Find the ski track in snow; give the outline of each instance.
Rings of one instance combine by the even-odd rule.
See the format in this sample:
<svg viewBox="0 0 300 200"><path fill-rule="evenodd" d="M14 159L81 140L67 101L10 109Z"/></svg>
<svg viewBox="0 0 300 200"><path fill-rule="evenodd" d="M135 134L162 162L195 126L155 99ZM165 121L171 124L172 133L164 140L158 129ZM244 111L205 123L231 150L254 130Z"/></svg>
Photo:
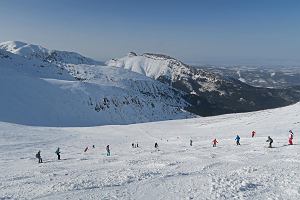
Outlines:
<svg viewBox="0 0 300 200"><path fill-rule="evenodd" d="M109 126L78 128L56 128L24 126L0 122L0 185L0 200L13 199L300 199L300 148L298 136L300 129L299 117L300 103L288 107L251 113L233 114L213 117L117 126ZM287 141L289 128L296 132L294 141L296 145L288 146ZM38 164L34 156L38 150L42 150L43 164ZM274 148L267 148L266 138L269 134L274 140ZM57 162L55 152L58 145L62 152L62 160ZM237 132L241 137L241 146L236 146L234 139ZM109 143L111 147L112 156L106 157L105 147ZM211 142L216 137L219 143L216 148L212 147ZM131 148L131 142L138 142L141 148ZM252 130L256 130L258 136L251 139L250 134ZM159 150L154 149L154 142L158 142ZM193 138L193 147L189 146L189 139ZM82 152L87 145L91 148L87 152ZM96 145L95 149L91 149L92 144Z"/></svg>

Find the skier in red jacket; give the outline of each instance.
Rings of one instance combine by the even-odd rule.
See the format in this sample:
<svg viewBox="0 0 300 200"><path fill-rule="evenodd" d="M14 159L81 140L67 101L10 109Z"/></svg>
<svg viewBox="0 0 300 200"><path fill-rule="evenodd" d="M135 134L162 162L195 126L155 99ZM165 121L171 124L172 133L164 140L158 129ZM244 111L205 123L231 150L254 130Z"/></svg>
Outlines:
<svg viewBox="0 0 300 200"><path fill-rule="evenodd" d="M293 138L290 137L288 141L289 143L289 145L293 145L293 140L292 142Z"/></svg>
<svg viewBox="0 0 300 200"><path fill-rule="evenodd" d="M292 131L290 130L289 132L291 133L289 139L288 143L289 141L289 145L293 145L293 135L294 135Z"/></svg>
<svg viewBox="0 0 300 200"><path fill-rule="evenodd" d="M217 142L218 143L216 139L215 139L211 142L213 143L213 147L216 147Z"/></svg>

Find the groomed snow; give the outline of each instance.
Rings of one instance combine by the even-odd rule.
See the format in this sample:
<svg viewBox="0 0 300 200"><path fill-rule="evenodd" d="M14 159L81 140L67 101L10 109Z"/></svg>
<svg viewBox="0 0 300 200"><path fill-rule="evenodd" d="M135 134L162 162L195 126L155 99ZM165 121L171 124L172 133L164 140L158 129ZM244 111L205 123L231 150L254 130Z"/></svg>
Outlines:
<svg viewBox="0 0 300 200"><path fill-rule="evenodd" d="M212 117L128 125L91 127L87 128L55 128L23 126L9 123L0 122L0 199L152 199L280 199L300 199L300 148L299 143L300 121L300 103L294 105L278 109L239 114L234 114ZM287 146L289 128L295 132L294 146ZM42 150L43 164L38 164L34 157L38 150ZM266 138L269 134L274 140L274 148L267 148ZM62 160L57 162L55 152L57 147L61 147L62 155ZM234 139L237 132L241 137L241 146L235 146ZM112 156L108 157L104 154L106 144L110 144ZM214 149L210 143L215 137L219 141L218 146ZM140 148L131 148L131 142L139 142ZM96 148L83 152L84 148L95 144ZM250 134L254 129L257 133L257 137L251 139ZM159 151L154 150L155 141L159 146ZM189 146L190 138L194 141L193 146Z"/></svg>

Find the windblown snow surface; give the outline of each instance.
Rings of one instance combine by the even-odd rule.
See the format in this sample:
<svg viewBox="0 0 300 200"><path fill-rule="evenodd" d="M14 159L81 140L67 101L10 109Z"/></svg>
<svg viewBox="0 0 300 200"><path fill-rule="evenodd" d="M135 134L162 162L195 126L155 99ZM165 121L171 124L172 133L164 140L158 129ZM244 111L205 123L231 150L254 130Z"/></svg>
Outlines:
<svg viewBox="0 0 300 200"><path fill-rule="evenodd" d="M224 115L215 117L199 118L129 125L70 128L57 128L24 126L4 122L0 122L0 199L152 199L289 199L300 199L300 148L298 135L300 131L300 103L291 106L270 110L248 113ZM287 145L289 128L295 132L294 146ZM40 149L45 163L38 164L34 154ZM274 140L274 148L267 148L266 137L271 136ZM62 160L57 162L55 152L57 147L61 147L62 155ZM241 135L241 146L235 146L234 139L236 134ZM109 143L112 155L108 157L105 152L105 147ZM217 148L212 147L211 142L215 138L219 141ZM131 148L131 142L139 142L139 148ZM94 144L96 148L91 148L84 154L84 148ZM250 134L254 129L257 133L256 137L251 139ZM158 142L159 150L154 150L154 142ZM190 138L194 141L193 146L189 146Z"/></svg>

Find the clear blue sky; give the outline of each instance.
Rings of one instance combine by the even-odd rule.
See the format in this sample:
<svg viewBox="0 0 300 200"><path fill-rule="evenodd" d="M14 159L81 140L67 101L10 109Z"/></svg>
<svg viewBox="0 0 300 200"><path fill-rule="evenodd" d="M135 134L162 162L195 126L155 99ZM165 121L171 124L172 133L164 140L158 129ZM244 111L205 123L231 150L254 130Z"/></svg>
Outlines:
<svg viewBox="0 0 300 200"><path fill-rule="evenodd" d="M212 0L201 1L185 0L138 0L35 0L0 0L0 41L19 40L36 44L40 44L51 49L55 49L76 51L90 57L102 60L125 55L130 51L135 51L139 53L147 52L164 53L188 62L213 63L222 63L226 64L251 62L259 64L271 62L275 63L296 62L300 63L300 1L294 0Z"/></svg>

